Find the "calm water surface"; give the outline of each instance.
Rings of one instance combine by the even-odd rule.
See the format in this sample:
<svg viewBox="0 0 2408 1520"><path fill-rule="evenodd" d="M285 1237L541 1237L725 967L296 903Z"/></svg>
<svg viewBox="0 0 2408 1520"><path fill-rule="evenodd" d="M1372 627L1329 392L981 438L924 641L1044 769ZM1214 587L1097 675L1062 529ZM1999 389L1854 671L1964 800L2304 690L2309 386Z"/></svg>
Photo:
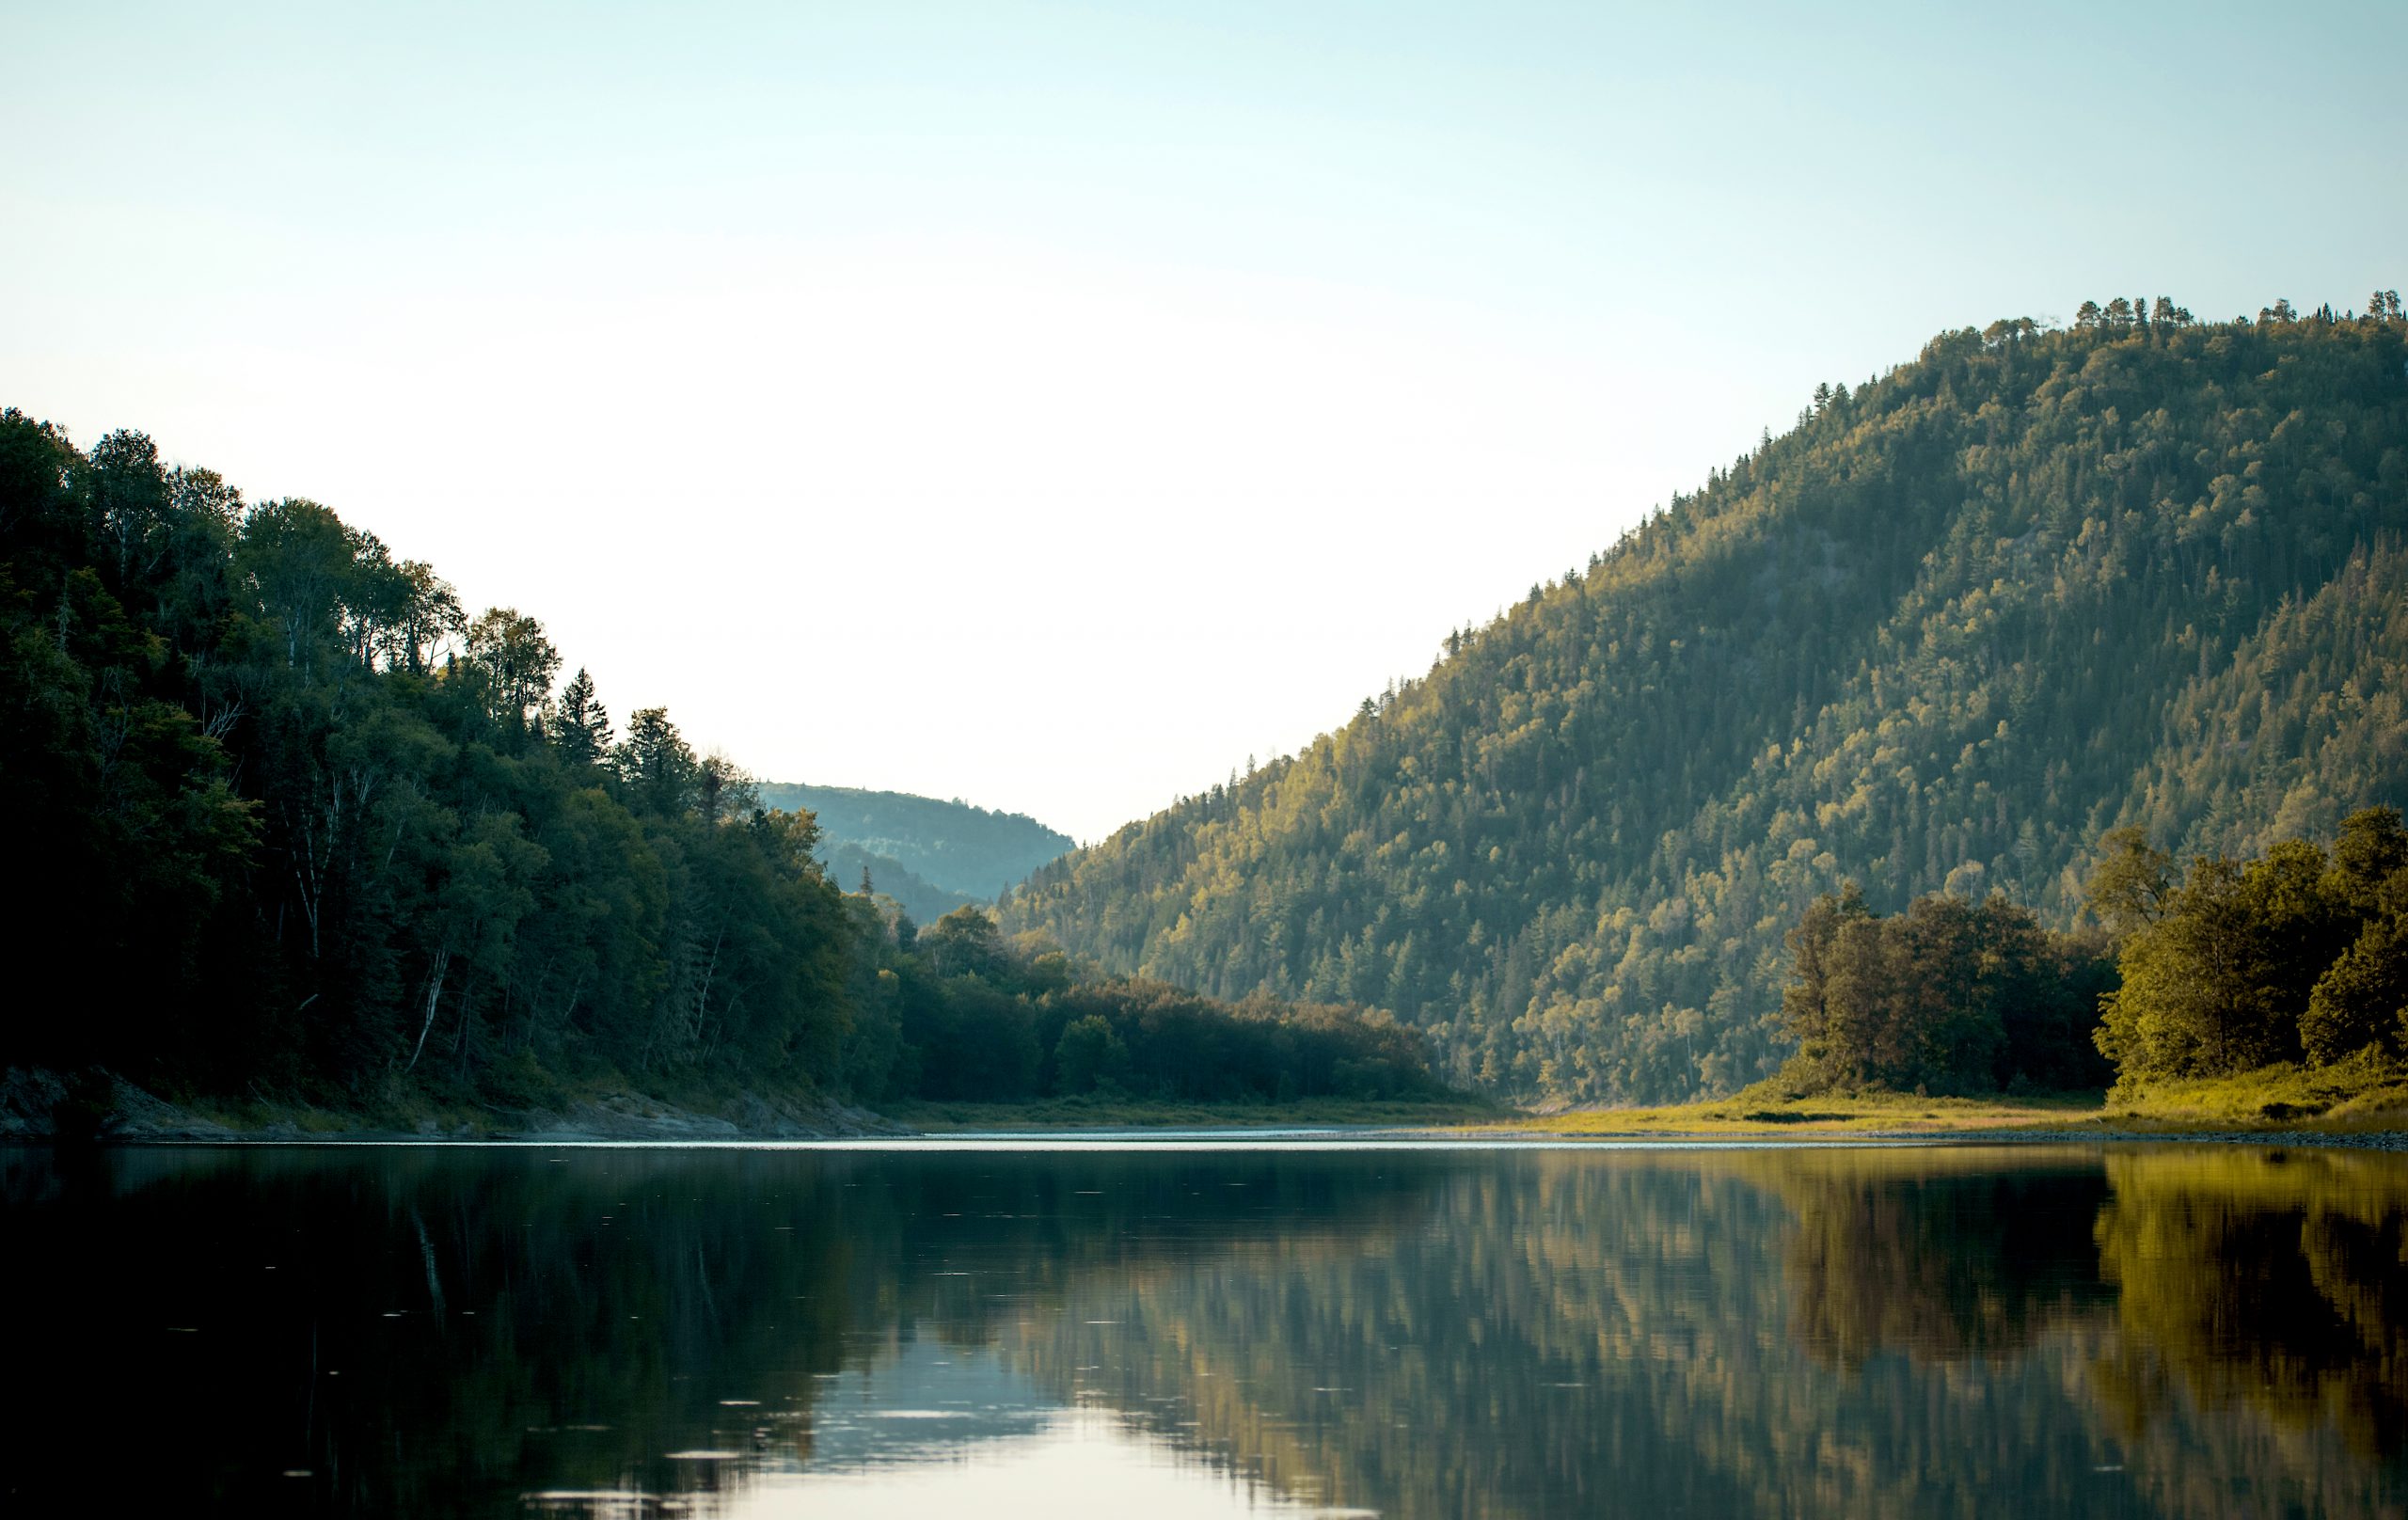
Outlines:
<svg viewBox="0 0 2408 1520"><path fill-rule="evenodd" d="M2408 1514L2408 1156L2236 1148L1345 1149L1259 1145L1208 1148L278 1148L1 1153L0 1229L18 1399L5 1417L8 1512L710 1515L1640 1516Z"/></svg>

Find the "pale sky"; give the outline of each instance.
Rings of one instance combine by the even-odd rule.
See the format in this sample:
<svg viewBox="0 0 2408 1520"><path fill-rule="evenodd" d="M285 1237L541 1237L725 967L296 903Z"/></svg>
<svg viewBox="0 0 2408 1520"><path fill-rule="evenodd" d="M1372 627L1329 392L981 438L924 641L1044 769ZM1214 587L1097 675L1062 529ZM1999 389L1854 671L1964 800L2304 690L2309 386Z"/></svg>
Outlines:
<svg viewBox="0 0 2408 1520"><path fill-rule="evenodd" d="M2407 106L2399 5L1620 8L1532 3L1084 5L137 6L4 2L0 24L0 399L91 440L125 425L262 499L314 497L452 578L467 602L531 611L619 716L651 705L765 778L908 790L1026 812L1087 840L1338 724L1392 676L1425 671L1450 626L1482 620L1793 418L1819 380L1861 381L1946 327L2162 293L2209 317L2408 287Z"/></svg>

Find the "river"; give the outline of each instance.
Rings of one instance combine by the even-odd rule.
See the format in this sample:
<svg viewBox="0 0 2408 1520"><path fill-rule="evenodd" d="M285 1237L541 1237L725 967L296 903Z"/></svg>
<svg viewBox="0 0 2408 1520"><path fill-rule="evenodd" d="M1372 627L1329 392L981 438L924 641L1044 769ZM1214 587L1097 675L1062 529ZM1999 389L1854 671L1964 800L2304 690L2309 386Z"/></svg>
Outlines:
<svg viewBox="0 0 2408 1520"><path fill-rule="evenodd" d="M254 1147L1 1151L6 1284L20 1406L5 1419L11 1512L477 1515L1470 1516L2393 1515L2408 1512L2408 1155L2230 1146L1625 1147L1396 1145L1253 1138L681 1147Z"/></svg>

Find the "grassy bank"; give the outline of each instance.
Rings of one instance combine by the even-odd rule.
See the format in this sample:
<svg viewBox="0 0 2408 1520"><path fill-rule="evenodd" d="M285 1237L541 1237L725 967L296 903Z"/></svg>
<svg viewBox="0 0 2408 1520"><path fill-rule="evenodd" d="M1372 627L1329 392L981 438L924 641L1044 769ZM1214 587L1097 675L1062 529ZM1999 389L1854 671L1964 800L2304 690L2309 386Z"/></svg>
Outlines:
<svg viewBox="0 0 2408 1520"><path fill-rule="evenodd" d="M2102 1114L2099 1093L1985 1098L1927 1098L1888 1093L1792 1097L1750 1089L1729 1098L1686 1104L1639 1108L1587 1109L1528 1116L1489 1128L1576 1136L1610 1136L1657 1134L1743 1139L1782 1136L1993 1131L2004 1129L2088 1127Z"/></svg>
<svg viewBox="0 0 2408 1520"><path fill-rule="evenodd" d="M2265 1126L2354 1131L2408 1129L2408 1066L2363 1057L2327 1067L2308 1069L2286 1063L2231 1076L2153 1083L2146 1086L2121 1086L2107 1095L2106 1106L2113 1116L2146 1123L2229 1127Z"/></svg>
<svg viewBox="0 0 2408 1520"><path fill-rule="evenodd" d="M899 1123L927 1133L1084 1128L1270 1128L1358 1125L1421 1128L1452 1128L1493 1124L1511 1118L1513 1109L1470 1096L1458 1095L1445 1099L1423 1100L1307 1099L1280 1104L1193 1102L1085 1096L1020 1103L918 1101L884 1105L879 1112Z"/></svg>
<svg viewBox="0 0 2408 1520"><path fill-rule="evenodd" d="M1796 1096L1768 1082L1721 1100L1651 1108L1576 1110L1490 1123L1488 1129L1581 1136L1657 1134L1735 1138L1999 1132L2103 1132L2139 1136L2233 1131L2361 1132L2408 1131L2408 1070L2390 1063L2360 1061L2316 1069L2279 1065L2226 1077L2121 1086L2107 1092L1935 1098L1883 1092Z"/></svg>
<svg viewBox="0 0 2408 1520"><path fill-rule="evenodd" d="M2281 1065L2240 1075L2089 1092L1961 1098L1877 1092L1795 1095L1769 1082L1722 1099L1678 1105L1529 1113L1469 1094L1422 1100L1305 1100L1284 1104L1185 1102L1091 1096L1017 1103L913 1101L886 1104L876 1115L809 1094L758 1094L708 1085L648 1093L610 1078L555 1087L526 1106L509 1108L404 1090L354 1106L147 1093L120 1083L12 1069L0 1082L0 1138L41 1138L55 1132L127 1140L235 1138L302 1140L342 1137L724 1139L913 1132L931 1134L1084 1129L1257 1129L1358 1126L1407 1129L1464 1139L1512 1134L1747 1140L1930 1135L2128 1134L2137 1137L2261 1132L2354 1134L2408 1132L2408 1067L2365 1062L2318 1069Z"/></svg>

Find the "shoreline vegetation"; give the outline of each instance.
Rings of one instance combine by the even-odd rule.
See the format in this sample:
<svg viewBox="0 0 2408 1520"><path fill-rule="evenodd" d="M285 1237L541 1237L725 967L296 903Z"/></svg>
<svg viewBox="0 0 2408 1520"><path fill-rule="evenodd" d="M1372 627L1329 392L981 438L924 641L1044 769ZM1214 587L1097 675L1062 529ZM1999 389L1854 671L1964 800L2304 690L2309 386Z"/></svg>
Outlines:
<svg viewBox="0 0 2408 1520"><path fill-rule="evenodd" d="M1466 1094L1387 1100L1326 1098L1280 1102L1213 1102L1087 1095L1017 1102L922 1100L867 1109L819 1098L700 1090L658 1096L599 1085L535 1109L404 1101L351 1110L276 1100L172 1102L104 1074L14 1070L0 1078L0 1145L56 1141L126 1145L213 1143L715 1143L846 1138L939 1139L958 1134L1223 1130L1237 1133L1281 1130L1378 1131L1438 1140L1553 1139L1767 1142L2202 1140L2408 1145L2408 1067L2367 1061L2337 1069L2281 1065L2234 1076L2163 1083L2140 1091L1929 1097L1886 1092L1791 1096L1770 1082L1719 1100L1663 1106L1526 1110Z"/></svg>
<svg viewBox="0 0 2408 1520"><path fill-rule="evenodd" d="M1724 1097L1671 1105L1522 1109L1434 1082L1417 1037L1375 1010L1214 1000L1153 982L1096 977L1040 942L1005 944L986 913L966 907L922 932L888 908L859 1005L901 1005L910 1078L875 1097L797 1082L765 1097L737 1068L695 1064L639 1086L610 1069L531 1082L515 1102L466 1085L418 1086L388 1081L348 1101L277 1101L254 1084L246 1100L169 1103L103 1068L8 1069L0 1082L0 1141L480 1140L676 1142L1176 1129L1384 1131L1434 1138L1999 1140L2209 1138L2402 1147L2408 1137L2408 832L2396 808L2353 812L2330 841L2288 839L2253 861L2197 856L2184 872L2132 828L2107 833L2087 886L2084 926L2060 933L2003 895L1927 895L1889 916L1873 912L1853 882L1814 902L1786 937L1792 959L1780 1016L1797 1051L1779 1073ZM866 893L858 899L868 924L881 919Z"/></svg>
<svg viewBox="0 0 2408 1520"><path fill-rule="evenodd" d="M2357 1069L2314 1069L2286 1064L2227 1077L2168 1082L2136 1090L1941 1098L1885 1092L1790 1096L1769 1082L1723 1099L1671 1106L1570 1110L1525 1117L1497 1128L1575 1137L1672 1136L1728 1139L1898 1137L2046 1139L2082 1137L2148 1139L2283 1137L2346 1139L2380 1135L2408 1143L2408 1068L2369 1063Z"/></svg>
<svg viewBox="0 0 2408 1520"><path fill-rule="evenodd" d="M1798 1049L1780 1073L1724 1099L1651 1112L1650 1122L1695 1129L1767 1124L1961 1129L1991 1123L2120 1131L2303 1125L2332 1134L2408 1130L2408 828L2396 808L2374 806L2349 815L2332 841L2289 838L2252 861L2197 855L2183 873L2137 829L2113 830L2101 841L2085 893L2086 926L2061 935L1996 893L1979 906L1951 895L1926 895L1889 918L1871 912L1852 882L1814 903L1787 937L1793 961L1782 1018ZM2090 1090L2113 1078L2094 1110L2036 1092Z"/></svg>
<svg viewBox="0 0 2408 1520"><path fill-rule="evenodd" d="M812 1093L763 1093L700 1084L648 1093L610 1081L561 1089L523 1108L400 1093L355 1106L267 1098L161 1097L102 1069L71 1072L19 1069L0 1072L0 1144L87 1144L293 1143L519 1141L531 1144L597 1141L675 1143L903 1137L984 1131L1354 1128L1468 1132L1512 1119L1519 1111L1479 1096L1436 1092L1397 1097L1308 1096L1286 1100L1181 1099L1093 1092L1021 1100L915 1100L867 1107Z"/></svg>

